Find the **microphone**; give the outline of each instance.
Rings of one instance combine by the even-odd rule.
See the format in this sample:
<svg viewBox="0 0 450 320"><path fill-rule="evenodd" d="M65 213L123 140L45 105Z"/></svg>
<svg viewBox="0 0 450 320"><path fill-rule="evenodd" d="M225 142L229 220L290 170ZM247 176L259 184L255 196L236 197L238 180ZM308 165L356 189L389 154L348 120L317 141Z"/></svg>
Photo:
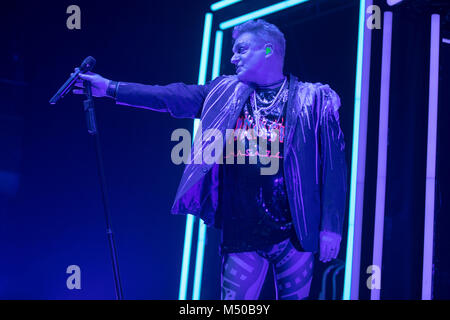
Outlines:
<svg viewBox="0 0 450 320"><path fill-rule="evenodd" d="M63 84L57 92L49 101L50 104L54 104L60 99L64 97L71 89L78 78L80 73L84 73L92 70L95 65L96 61L92 56L88 56L82 63L80 67L76 69L72 76Z"/></svg>

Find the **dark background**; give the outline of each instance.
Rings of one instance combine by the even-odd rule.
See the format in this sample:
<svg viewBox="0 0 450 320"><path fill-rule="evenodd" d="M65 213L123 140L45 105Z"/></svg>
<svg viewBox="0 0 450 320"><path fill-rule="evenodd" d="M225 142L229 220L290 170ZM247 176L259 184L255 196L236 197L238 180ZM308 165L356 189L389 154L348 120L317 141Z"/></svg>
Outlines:
<svg viewBox="0 0 450 320"><path fill-rule="evenodd" d="M47 102L74 69L89 54L98 60L94 71L110 79L151 84L166 84L174 82L197 83L204 19L212 1L176 1L62 1L31 3L20 1L2 4L0 19L1 49L0 64L0 299L114 299L114 285L97 172L94 144L86 129L81 97L70 95L53 107ZM178 294L185 223L185 218L168 214L184 167L172 164L169 153L175 144L169 140L175 128L192 128L192 120L172 118L167 114L117 105L109 99L95 99L113 227L115 233L125 299L178 299ZM424 209L429 52L429 11L406 8L394 14L394 22L387 191L382 299L420 299ZM286 70L298 76L303 81L327 83L341 95L341 124L346 140L350 176L358 13L358 1L317 0L263 18L280 27L287 39ZM440 177L447 176L448 118L448 45L441 44L441 76L438 160L439 201L437 207L435 297L448 299L449 275L448 242L448 204L443 196L450 186ZM367 265L371 265L376 177L381 40L382 30L373 30L371 82L361 272L361 299L367 299L371 294L365 287ZM201 299L220 299L220 258L217 251L220 232L209 228ZM213 31L219 22L276 2L247 0L213 14ZM231 62L231 30L225 30L221 74L234 74ZM68 30L66 8L74 3L81 8L81 30ZM73 263L81 268L81 290L68 290L66 268ZM317 299L325 265L317 261L311 297ZM273 280L269 275L260 298L273 299ZM345 261L346 225L339 260ZM208 73L210 80L214 39L212 34ZM341 293L343 271L337 281ZM198 236L194 229L193 254Z"/></svg>

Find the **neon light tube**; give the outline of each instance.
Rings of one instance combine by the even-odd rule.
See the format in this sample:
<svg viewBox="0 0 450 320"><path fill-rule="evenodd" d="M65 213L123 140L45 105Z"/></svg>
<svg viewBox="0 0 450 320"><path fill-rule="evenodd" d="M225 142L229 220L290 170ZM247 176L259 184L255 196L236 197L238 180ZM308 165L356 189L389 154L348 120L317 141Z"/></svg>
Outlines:
<svg viewBox="0 0 450 320"><path fill-rule="evenodd" d="M199 300L200 298L202 275L203 267L204 253L206 234L206 226L203 221L204 220L199 219L199 224L198 239L197 248L196 261L194 278L193 295L193 300Z"/></svg>
<svg viewBox="0 0 450 320"><path fill-rule="evenodd" d="M199 220L198 238L196 260L194 279L193 296L193 300L199 300L200 298L202 277L204 254L205 240L206 236L207 228L203 221ZM220 68L222 49L223 35L223 31L217 31L216 33L214 55L213 65L212 80L220 75ZM194 133L194 137L198 126L198 119L196 119L194 125L195 126Z"/></svg>
<svg viewBox="0 0 450 320"><path fill-rule="evenodd" d="M195 220L196 220L194 216L188 214L186 218L185 238L184 240L182 264L181 273L179 293L179 300L186 300L186 296L188 283L190 259L191 253L192 237ZM199 86L205 84L206 80L206 72L208 60L212 22L213 15L210 13L206 13L205 18L203 36L198 82ZM195 135L199 122L196 118L194 121L193 138Z"/></svg>
<svg viewBox="0 0 450 320"><path fill-rule="evenodd" d="M182 265L180 284L179 293L179 300L186 300L187 285L188 281L189 269L191 250L191 245L192 237L194 222L194 216L189 214L188 214L186 218L186 222L185 235L183 252Z"/></svg>
<svg viewBox="0 0 450 320"><path fill-rule="evenodd" d="M365 21L366 7L372 4L372 0L360 0L357 53L354 108L354 119L351 168L350 195L347 243L343 297L344 300L357 299L359 292L359 284L360 252L364 186L365 155L366 147L365 149L367 130L367 116L368 94L370 67L370 52L371 30L368 28L366 33Z"/></svg>
<svg viewBox="0 0 450 320"><path fill-rule="evenodd" d="M212 80L219 76L220 74L221 57L222 53L223 33L222 31L218 31L216 32L215 43L214 54L213 63Z"/></svg>
<svg viewBox="0 0 450 320"><path fill-rule="evenodd" d="M216 11L234 4L238 2L240 2L243 0L224 0L212 4L210 8L211 8L212 11Z"/></svg>
<svg viewBox="0 0 450 320"><path fill-rule="evenodd" d="M433 246L434 228L435 184L436 148L438 107L439 64L440 17L438 14L433 14L431 18L430 62L429 85L429 101L428 124L427 147L426 187L425 202L424 244L423 261L422 296L422 300L431 300L432 296Z"/></svg>
<svg viewBox="0 0 450 320"><path fill-rule="evenodd" d="M212 26L212 21L213 15L210 13L206 13L204 26L201 56L199 74L198 80L198 84L203 86L206 82L206 76L208 60L209 51L210 43L211 30Z"/></svg>
<svg viewBox="0 0 450 320"><path fill-rule="evenodd" d="M389 99L390 77L391 50L392 28L392 12L386 11L384 15L382 53L381 78L380 101L379 128L378 147L377 182L376 195L375 216L374 239L373 260L372 264L379 267L380 271L382 270L382 261L383 241L385 206L386 184L387 150L388 123L389 115ZM376 288L371 288L371 300L380 300L380 289Z"/></svg>
<svg viewBox="0 0 450 320"><path fill-rule="evenodd" d="M273 5L260 9L238 17L232 19L221 23L219 27L223 30L233 27L242 23L246 21L262 17L271 14L302 3L309 1L310 0L286 0L288 1L283 1Z"/></svg>
<svg viewBox="0 0 450 320"><path fill-rule="evenodd" d="M194 273L193 299L198 300L200 296L201 285L201 281L203 266L204 247L205 243L204 241L206 232L206 227L201 219L194 219L199 221L199 225L197 246L196 261ZM210 42L213 15L210 13L205 14L205 22L203 39L202 46L202 53L201 64L199 75L199 84L203 85L206 81L206 74ZM193 139L195 136L200 122L199 118L194 120ZM192 239L188 240L192 242Z"/></svg>
<svg viewBox="0 0 450 320"><path fill-rule="evenodd" d="M402 2L404 0L387 0L387 4L390 6L393 6Z"/></svg>

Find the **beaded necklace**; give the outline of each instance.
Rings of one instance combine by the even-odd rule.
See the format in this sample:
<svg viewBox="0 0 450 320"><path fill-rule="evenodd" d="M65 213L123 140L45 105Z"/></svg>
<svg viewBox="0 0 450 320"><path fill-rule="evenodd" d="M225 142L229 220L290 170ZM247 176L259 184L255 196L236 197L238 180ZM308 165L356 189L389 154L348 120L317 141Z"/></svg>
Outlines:
<svg viewBox="0 0 450 320"><path fill-rule="evenodd" d="M278 107L281 100L286 101L287 93L285 89L286 82L287 78L285 77L284 81L275 97L270 101L263 101L256 92L256 90L252 92L251 103L252 109L255 122L255 128L257 136L262 132L267 133L263 127L261 123L261 117L267 116L269 114ZM267 106L262 106L258 107L257 100L256 102L257 97L262 104L271 103ZM278 118L277 122L279 122L283 113L281 112Z"/></svg>

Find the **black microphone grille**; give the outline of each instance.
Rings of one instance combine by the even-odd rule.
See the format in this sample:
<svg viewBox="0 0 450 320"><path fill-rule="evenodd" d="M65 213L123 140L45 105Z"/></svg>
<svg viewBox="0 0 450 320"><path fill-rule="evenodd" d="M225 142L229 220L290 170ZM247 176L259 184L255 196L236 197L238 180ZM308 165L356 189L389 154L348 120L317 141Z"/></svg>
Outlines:
<svg viewBox="0 0 450 320"><path fill-rule="evenodd" d="M80 67L80 71L84 73L84 72L91 71L95 65L96 64L96 60L92 56L88 56L83 62Z"/></svg>

